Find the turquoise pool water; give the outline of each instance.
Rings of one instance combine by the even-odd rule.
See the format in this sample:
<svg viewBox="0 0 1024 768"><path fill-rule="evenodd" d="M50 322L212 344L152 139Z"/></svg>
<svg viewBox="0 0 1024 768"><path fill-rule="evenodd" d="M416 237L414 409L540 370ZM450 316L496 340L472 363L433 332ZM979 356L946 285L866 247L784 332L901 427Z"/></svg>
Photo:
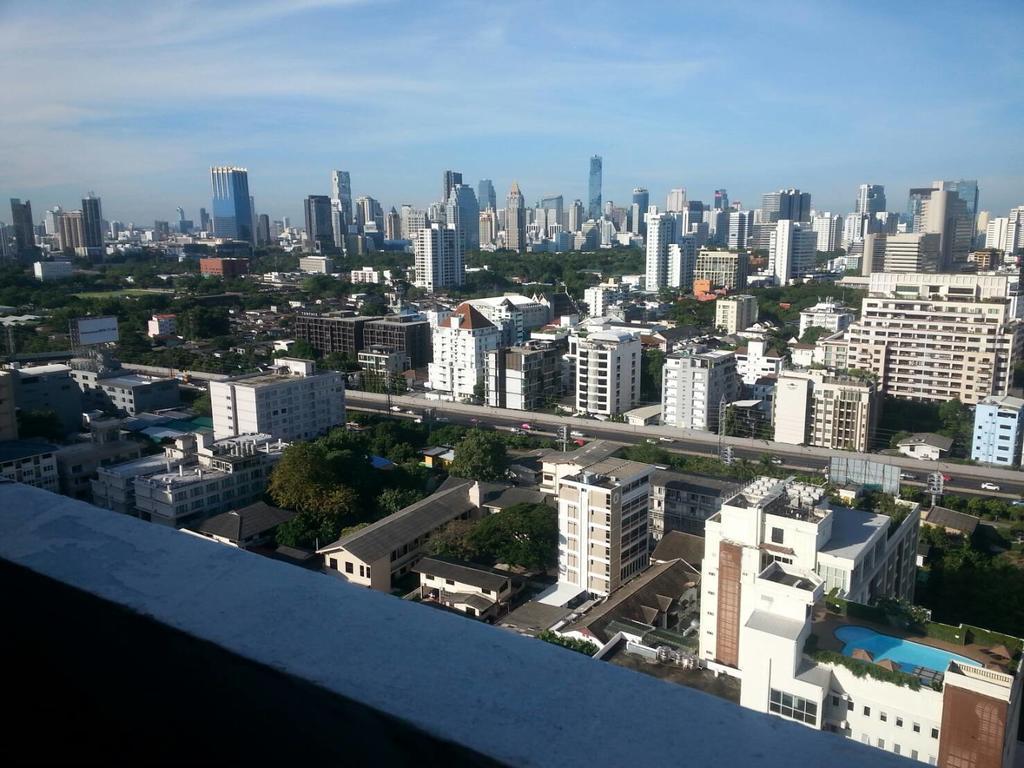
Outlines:
<svg viewBox="0 0 1024 768"><path fill-rule="evenodd" d="M855 626L844 626L835 630L835 636L844 643L843 654L850 657L858 647L867 651L873 656L875 663L888 658L903 671L911 673L919 666L938 672L945 672L951 659L960 663L981 667L979 663L961 655L888 635L878 633L868 628Z"/></svg>

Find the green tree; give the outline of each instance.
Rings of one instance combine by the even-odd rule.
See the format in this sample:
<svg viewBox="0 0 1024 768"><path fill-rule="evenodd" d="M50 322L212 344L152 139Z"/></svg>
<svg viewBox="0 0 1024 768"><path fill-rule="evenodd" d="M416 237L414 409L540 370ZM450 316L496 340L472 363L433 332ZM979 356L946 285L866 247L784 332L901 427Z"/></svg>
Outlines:
<svg viewBox="0 0 1024 768"><path fill-rule="evenodd" d="M358 495L352 489L341 486L331 490L329 502L326 500L315 508L302 510L291 520L284 523L277 530L276 539L279 544L298 547L307 547L322 546L332 542L339 538L347 520L353 519L358 513L360 504Z"/></svg>
<svg viewBox="0 0 1024 768"><path fill-rule="evenodd" d="M413 489L391 488L386 488L377 498L378 505L382 513L386 515L392 514L418 501L423 498L423 494Z"/></svg>
<svg viewBox="0 0 1024 768"><path fill-rule="evenodd" d="M596 644L590 641L573 638L563 637L549 630L544 630L537 635L537 638L546 642L566 648L592 657L600 649Z"/></svg>
<svg viewBox="0 0 1024 768"><path fill-rule="evenodd" d="M505 443L494 433L472 428L456 447L455 458L449 470L452 475L476 480L489 481L505 478L507 459Z"/></svg>
<svg viewBox="0 0 1024 768"><path fill-rule="evenodd" d="M30 411L18 411L17 416L18 435L20 439L41 438L47 440L56 441L61 439L65 433L63 426L57 414L51 410L32 410Z"/></svg>
<svg viewBox="0 0 1024 768"><path fill-rule="evenodd" d="M662 389L662 372L665 360L665 353L658 349L650 349L642 351L641 364L641 399L650 402L660 402Z"/></svg>
<svg viewBox="0 0 1024 768"><path fill-rule="evenodd" d="M532 569L546 569L557 563L558 530L556 510L544 504L519 504L483 518L479 521L469 537L473 547L495 561Z"/></svg>
<svg viewBox="0 0 1024 768"><path fill-rule="evenodd" d="M275 353L275 357L282 357L297 358L311 360L317 359L320 355L307 340L300 339L294 341L288 350Z"/></svg>
<svg viewBox="0 0 1024 768"><path fill-rule="evenodd" d="M359 469L349 470L346 466L353 458L350 452L342 451L329 453L321 442L308 443L295 443L286 448L271 476L268 491L274 503L281 507L303 513L335 515L350 515L358 510L350 505L353 490L339 483L339 478L357 473Z"/></svg>
<svg viewBox="0 0 1024 768"><path fill-rule="evenodd" d="M204 340L230 333L230 324L226 308L194 307L178 315L178 326L180 334L190 340Z"/></svg>
<svg viewBox="0 0 1024 768"><path fill-rule="evenodd" d="M198 395L191 403L191 407L198 413L203 416L212 416L212 406L209 391L207 390Z"/></svg>
<svg viewBox="0 0 1024 768"><path fill-rule="evenodd" d="M434 555L460 560L472 561L478 557L479 552L472 540L472 535L479 521L455 519L449 522L430 536L427 547L428 551Z"/></svg>

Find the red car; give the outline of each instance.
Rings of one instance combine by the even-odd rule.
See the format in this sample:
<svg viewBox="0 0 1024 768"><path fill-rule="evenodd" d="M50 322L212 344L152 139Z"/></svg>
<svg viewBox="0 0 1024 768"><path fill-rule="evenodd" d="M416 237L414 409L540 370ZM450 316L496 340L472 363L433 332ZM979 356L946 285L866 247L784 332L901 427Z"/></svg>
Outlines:
<svg viewBox="0 0 1024 768"><path fill-rule="evenodd" d="M942 473L942 477L944 482L951 482L953 479L950 475Z"/></svg>
<svg viewBox="0 0 1024 768"><path fill-rule="evenodd" d="M520 425L523 430L531 430L532 426L528 423L524 423Z"/></svg>

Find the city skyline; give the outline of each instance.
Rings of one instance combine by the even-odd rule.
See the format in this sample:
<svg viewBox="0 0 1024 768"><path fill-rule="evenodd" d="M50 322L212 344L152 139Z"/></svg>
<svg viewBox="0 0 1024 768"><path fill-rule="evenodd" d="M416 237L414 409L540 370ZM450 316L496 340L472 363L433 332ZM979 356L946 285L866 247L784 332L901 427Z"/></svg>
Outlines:
<svg viewBox="0 0 1024 768"><path fill-rule="evenodd" d="M530 205L548 194L587 201L587 159L602 156L603 198L628 207L633 187L646 187L656 205L676 186L709 203L719 187L752 209L766 192L794 186L812 193L816 209L844 213L853 210L859 183L885 184L891 210L901 210L907 189L939 179L978 178L981 209L1002 212L1020 203L1024 161L1014 135L1021 111L1019 100L1007 99L1023 72L1012 38L1024 11L1010 2L959 7L871 9L834 6L801 8L764 4L727 15L700 8L658 8L658 25L643 8L585 39L565 26L531 24L550 5L529 4L508 10L443 3L429 12L409 5L303 0L245 6L181 2L140 9L109 1L107 15L79 6L12 6L4 9L0 48L10 97L20 107L0 117L7 140L0 152L0 194L34 201L38 210L78 200L92 188L103 198L106 217L128 220L172 219L179 204L196 220L199 206L209 207L209 167L229 164L247 167L258 212L300 221L305 197L330 192L330 170L350 170L354 195L371 195L386 205L427 205L438 197L438 173L458 169L470 186L489 178L500 191L517 181ZM849 98L848 73L862 67L864 38L873 40L873 78L914 72L913 88L878 88L862 110ZM808 63L799 82L778 82L765 64L780 51ZM487 105L500 95L530 106L522 119L496 121ZM348 55L335 62L319 53L343 32ZM555 88L551 82L583 82L600 70L603 88ZM625 109L609 109L608 93L626 92ZM381 34L402 57L380 56ZM503 74L506 60L522 62L516 79ZM686 28L689 42L681 47L673 30ZM611 14L612 7L597 4L587 15ZM722 86L731 79L747 97Z"/></svg>

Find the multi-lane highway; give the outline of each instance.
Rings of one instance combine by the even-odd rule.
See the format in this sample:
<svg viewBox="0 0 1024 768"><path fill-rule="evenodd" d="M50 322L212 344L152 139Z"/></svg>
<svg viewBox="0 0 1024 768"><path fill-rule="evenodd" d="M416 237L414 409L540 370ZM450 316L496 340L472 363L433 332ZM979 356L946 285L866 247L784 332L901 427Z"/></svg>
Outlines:
<svg viewBox="0 0 1024 768"><path fill-rule="evenodd" d="M707 456L718 456L720 442L718 436L711 433L660 426L633 426L628 424L559 416L429 400L422 396L388 396L358 391L349 391L346 398L350 408L386 412L390 406L420 414L430 408L434 417L462 424L484 423L489 425L510 427L528 424L536 431L553 434L564 425L589 437L608 439L628 445L653 441L667 450ZM732 446L734 457L758 462L765 453L782 459L784 466L797 471L821 473L835 455L857 456L900 467L901 472L913 475L915 479L903 481L906 485L924 487L928 473L939 471L952 478L945 483L946 492L961 495L993 496L1008 499L1024 496L1024 472L948 462L931 462L883 454L853 454L768 441L725 437L720 444ZM998 493L980 489L982 482L991 482L1000 486Z"/></svg>

